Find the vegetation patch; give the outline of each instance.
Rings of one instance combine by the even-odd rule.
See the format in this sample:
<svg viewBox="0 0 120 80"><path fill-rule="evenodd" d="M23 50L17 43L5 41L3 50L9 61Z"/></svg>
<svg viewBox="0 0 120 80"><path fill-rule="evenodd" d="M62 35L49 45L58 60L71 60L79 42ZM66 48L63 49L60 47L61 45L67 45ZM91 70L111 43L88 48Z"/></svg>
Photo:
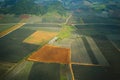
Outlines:
<svg viewBox="0 0 120 80"><path fill-rule="evenodd" d="M74 31L74 27L73 26L69 26L64 24L63 23L61 31L59 32L58 37L59 39L63 39L71 36L72 34L73 29Z"/></svg>
<svg viewBox="0 0 120 80"><path fill-rule="evenodd" d="M28 59L28 60L33 61L41 62L52 63L59 63L66 64L70 63L70 49L66 48L63 48L55 46L50 45L46 45L44 46L40 49L32 54Z"/></svg>
<svg viewBox="0 0 120 80"><path fill-rule="evenodd" d="M25 42L26 43L38 45L45 41L46 41L52 38L58 34L55 32L49 32L41 31L37 31L31 35L22 42Z"/></svg>
<svg viewBox="0 0 120 80"><path fill-rule="evenodd" d="M0 76L2 76L8 69L12 67L15 63L5 62L1 62L0 60Z"/></svg>

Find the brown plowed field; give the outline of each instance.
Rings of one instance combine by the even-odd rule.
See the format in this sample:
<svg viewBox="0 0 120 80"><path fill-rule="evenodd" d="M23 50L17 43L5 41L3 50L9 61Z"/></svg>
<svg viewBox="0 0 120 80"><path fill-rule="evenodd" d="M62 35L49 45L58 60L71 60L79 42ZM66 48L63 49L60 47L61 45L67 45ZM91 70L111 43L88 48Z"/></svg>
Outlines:
<svg viewBox="0 0 120 80"><path fill-rule="evenodd" d="M37 31L31 35L23 41L23 42L31 44L39 45L40 43L50 39L56 36L58 34L55 32L49 32L41 31Z"/></svg>
<svg viewBox="0 0 120 80"><path fill-rule="evenodd" d="M28 59L28 60L33 61L41 62L52 63L56 63L69 64L70 62L70 49L64 48L59 47L50 45L46 45L44 46L40 49L32 54Z"/></svg>

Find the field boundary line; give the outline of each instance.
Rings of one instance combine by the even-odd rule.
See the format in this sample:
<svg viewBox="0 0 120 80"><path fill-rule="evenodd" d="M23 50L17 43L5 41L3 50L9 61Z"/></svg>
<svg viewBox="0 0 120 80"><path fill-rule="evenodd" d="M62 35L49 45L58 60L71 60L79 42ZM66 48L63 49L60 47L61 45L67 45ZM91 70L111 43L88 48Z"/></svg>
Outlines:
<svg viewBox="0 0 120 80"><path fill-rule="evenodd" d="M89 23L79 24L81 23L73 24L75 23L72 24L73 26L78 25L118 25L119 27L120 24L116 23L118 24L114 24L104 23Z"/></svg>
<svg viewBox="0 0 120 80"><path fill-rule="evenodd" d="M72 16L72 13L66 20L64 24L67 24L69 20Z"/></svg>
<svg viewBox="0 0 120 80"><path fill-rule="evenodd" d="M82 63L75 62L71 62L72 65L76 65L87 66L95 66L102 67L106 67L106 66L95 64Z"/></svg>
<svg viewBox="0 0 120 80"><path fill-rule="evenodd" d="M18 29L27 23L20 23L23 21L20 22L12 27L8 29L1 32L0 33L0 38L1 38L14 31Z"/></svg>
<svg viewBox="0 0 120 80"><path fill-rule="evenodd" d="M69 65L72 77L72 80L75 80L73 71L71 62Z"/></svg>

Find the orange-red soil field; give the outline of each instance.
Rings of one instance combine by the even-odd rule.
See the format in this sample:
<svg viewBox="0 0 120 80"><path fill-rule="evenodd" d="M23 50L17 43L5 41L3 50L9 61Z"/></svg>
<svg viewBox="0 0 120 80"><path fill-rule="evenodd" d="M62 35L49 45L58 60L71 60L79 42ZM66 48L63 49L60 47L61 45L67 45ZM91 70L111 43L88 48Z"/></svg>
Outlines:
<svg viewBox="0 0 120 80"><path fill-rule="evenodd" d="M37 31L31 35L23 41L23 42L31 44L39 45L40 43L50 39L57 35L57 33L55 32L49 32L41 31Z"/></svg>
<svg viewBox="0 0 120 80"><path fill-rule="evenodd" d="M46 45L44 46L40 49L32 54L28 59L28 60L33 61L41 62L52 63L56 63L69 64L70 62L70 49L64 48L59 47L50 45Z"/></svg>

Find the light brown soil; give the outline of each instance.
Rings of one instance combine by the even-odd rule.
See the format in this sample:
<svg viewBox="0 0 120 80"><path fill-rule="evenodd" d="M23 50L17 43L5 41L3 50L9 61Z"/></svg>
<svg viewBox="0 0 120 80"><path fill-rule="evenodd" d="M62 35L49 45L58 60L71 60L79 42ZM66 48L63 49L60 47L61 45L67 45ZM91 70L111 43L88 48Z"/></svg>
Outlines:
<svg viewBox="0 0 120 80"><path fill-rule="evenodd" d="M41 31L37 31L31 35L23 41L23 42L31 44L39 45L40 43L50 39L56 36L58 34L55 32L49 32Z"/></svg>
<svg viewBox="0 0 120 80"><path fill-rule="evenodd" d="M69 64L70 62L70 49L64 48L59 47L50 45L46 45L44 46L40 49L32 54L28 59L28 60L33 61L41 62L52 63L56 63Z"/></svg>

